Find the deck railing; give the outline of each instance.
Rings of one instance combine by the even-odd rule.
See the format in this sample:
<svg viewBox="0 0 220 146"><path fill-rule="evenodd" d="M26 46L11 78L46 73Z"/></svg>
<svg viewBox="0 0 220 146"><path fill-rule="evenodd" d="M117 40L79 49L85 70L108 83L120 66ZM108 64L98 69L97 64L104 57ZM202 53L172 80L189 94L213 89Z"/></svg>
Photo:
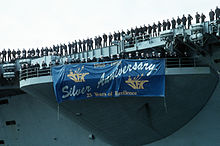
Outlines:
<svg viewBox="0 0 220 146"><path fill-rule="evenodd" d="M198 58L165 58L166 62L166 67L168 68L185 67L195 67L202 66L204 65L200 64ZM50 76L51 74L51 70L52 66L50 67L41 68L37 67L34 67L26 69L22 69L20 72L20 80L24 80L28 78L38 77L43 76ZM154 58L157 59L162 59L160 58Z"/></svg>

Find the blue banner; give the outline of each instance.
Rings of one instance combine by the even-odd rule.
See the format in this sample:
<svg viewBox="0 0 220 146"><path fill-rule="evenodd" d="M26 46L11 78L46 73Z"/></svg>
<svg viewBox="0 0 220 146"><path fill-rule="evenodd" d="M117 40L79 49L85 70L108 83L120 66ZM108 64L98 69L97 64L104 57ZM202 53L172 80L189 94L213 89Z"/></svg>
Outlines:
<svg viewBox="0 0 220 146"><path fill-rule="evenodd" d="M85 99L97 97L108 97L131 96L158 97L165 97L165 59L155 60L148 60L142 59L140 60L130 59L128 60L120 60L105 62L86 63L74 64L68 65L56 66L52 68L52 72L53 84L55 93L58 103L68 100Z"/></svg>

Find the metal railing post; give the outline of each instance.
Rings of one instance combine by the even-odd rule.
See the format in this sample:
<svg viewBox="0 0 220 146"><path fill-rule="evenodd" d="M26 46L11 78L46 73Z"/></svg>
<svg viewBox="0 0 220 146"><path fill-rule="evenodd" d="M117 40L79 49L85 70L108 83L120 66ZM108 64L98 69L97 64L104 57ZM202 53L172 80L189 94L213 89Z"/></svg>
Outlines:
<svg viewBox="0 0 220 146"><path fill-rule="evenodd" d="M28 69L24 69L26 70L26 78L28 78Z"/></svg>
<svg viewBox="0 0 220 146"><path fill-rule="evenodd" d="M39 71L38 73L38 66L36 69L37 77L39 77L39 73L38 75Z"/></svg>

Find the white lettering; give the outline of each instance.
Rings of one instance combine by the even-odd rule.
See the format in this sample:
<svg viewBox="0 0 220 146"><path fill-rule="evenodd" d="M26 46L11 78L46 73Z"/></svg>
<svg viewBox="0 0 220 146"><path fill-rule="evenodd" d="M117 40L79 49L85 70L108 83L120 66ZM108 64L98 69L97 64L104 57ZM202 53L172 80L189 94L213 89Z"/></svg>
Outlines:
<svg viewBox="0 0 220 146"><path fill-rule="evenodd" d="M70 94L68 91L68 86L64 86L62 89L62 91L64 95L63 94L62 98L67 98Z"/></svg>
<svg viewBox="0 0 220 146"><path fill-rule="evenodd" d="M103 86L108 83L115 78L119 77L123 74L125 74L129 71L130 72L134 70L143 70L143 68L146 72L146 75L149 76L150 76L153 70L155 70L155 66L156 66L155 64L151 64L147 63L143 64L143 62L140 62L139 65L136 61L133 66L131 64L127 64L129 65L122 67L124 68L118 68L109 75L107 76L105 76L105 73L102 74L98 83L97 88L101 87L102 86Z"/></svg>
<svg viewBox="0 0 220 146"><path fill-rule="evenodd" d="M80 94L85 95L83 94L87 93L91 91L91 87L89 86L83 87L80 89L76 89L76 88L75 84L73 87L69 88L70 87L66 85L66 86L63 87L62 90L63 95L62 98L66 98L72 96L79 96Z"/></svg>

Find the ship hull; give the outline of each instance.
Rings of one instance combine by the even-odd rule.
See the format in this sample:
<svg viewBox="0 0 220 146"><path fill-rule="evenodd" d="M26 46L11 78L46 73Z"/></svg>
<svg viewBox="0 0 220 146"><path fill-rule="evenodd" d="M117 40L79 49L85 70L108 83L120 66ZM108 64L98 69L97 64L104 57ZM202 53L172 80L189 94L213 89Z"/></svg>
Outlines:
<svg viewBox="0 0 220 146"><path fill-rule="evenodd" d="M211 96L218 82L218 77L215 72L208 68L178 68L166 70L166 98L156 97L130 97L108 98L98 98L74 101L68 101L59 105L59 113L70 119L88 131L92 131L95 135L108 144L115 145L143 145L161 139L170 135L182 127L194 117L205 105ZM34 96L38 100L48 104L52 108L57 110L58 106L54 92L50 76L38 77L45 82L37 84L37 79L28 79L22 83L24 85L20 88L27 93Z"/></svg>

